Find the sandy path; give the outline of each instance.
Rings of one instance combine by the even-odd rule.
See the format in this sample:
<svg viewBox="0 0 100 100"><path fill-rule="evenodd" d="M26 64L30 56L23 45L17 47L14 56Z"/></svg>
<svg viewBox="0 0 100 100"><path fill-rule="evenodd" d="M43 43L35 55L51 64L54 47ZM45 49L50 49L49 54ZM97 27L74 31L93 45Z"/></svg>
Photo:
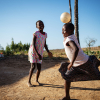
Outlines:
<svg viewBox="0 0 100 100"><path fill-rule="evenodd" d="M32 84L36 86L34 87L29 87L27 86L28 74L30 68L30 64L27 60L27 59L22 58L16 59L18 58L8 58L10 59L2 60L0 62L0 100L58 100L64 96L64 85L63 87L64 81L61 76L59 72L58 73L58 69L60 66L61 59L60 61L56 61L44 60L42 66L42 71L39 80L41 84L42 82L42 86L38 86L35 81L36 73L35 75L36 69L32 77ZM100 81L86 81L82 82L73 82L71 85L70 93L71 97L72 100L100 100Z"/></svg>

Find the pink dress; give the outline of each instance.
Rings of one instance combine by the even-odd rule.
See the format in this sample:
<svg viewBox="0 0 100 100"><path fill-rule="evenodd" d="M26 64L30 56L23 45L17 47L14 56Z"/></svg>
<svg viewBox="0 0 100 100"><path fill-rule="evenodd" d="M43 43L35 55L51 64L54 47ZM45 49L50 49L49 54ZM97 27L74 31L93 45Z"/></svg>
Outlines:
<svg viewBox="0 0 100 100"><path fill-rule="evenodd" d="M47 37L47 33L43 34L38 31L37 30L34 34L33 32L33 36L36 36L36 44L35 45L37 50L39 54L43 57L43 53L44 49L45 41ZM29 49L28 54L28 59L30 62L31 63L42 63L42 60L39 60L36 53L34 47L33 49L33 44L32 43L34 42L32 42Z"/></svg>

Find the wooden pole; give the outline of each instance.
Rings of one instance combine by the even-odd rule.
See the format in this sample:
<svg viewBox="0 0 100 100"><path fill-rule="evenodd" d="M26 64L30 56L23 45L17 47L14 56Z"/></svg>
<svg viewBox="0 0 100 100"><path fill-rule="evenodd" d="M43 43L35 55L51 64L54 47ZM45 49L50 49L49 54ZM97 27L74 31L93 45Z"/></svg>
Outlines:
<svg viewBox="0 0 100 100"><path fill-rule="evenodd" d="M70 11L71 21L72 23L72 15L71 4L71 0L69 0L69 7Z"/></svg>

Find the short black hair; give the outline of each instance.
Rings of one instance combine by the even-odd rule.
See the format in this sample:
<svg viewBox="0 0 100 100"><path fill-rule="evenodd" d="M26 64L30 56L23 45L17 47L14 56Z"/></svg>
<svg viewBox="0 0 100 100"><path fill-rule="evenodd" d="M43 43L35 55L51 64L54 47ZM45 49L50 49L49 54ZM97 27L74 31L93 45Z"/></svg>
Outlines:
<svg viewBox="0 0 100 100"><path fill-rule="evenodd" d="M64 25L66 29L68 29L74 31L74 25L71 23L65 23Z"/></svg>
<svg viewBox="0 0 100 100"><path fill-rule="evenodd" d="M37 26L37 22L42 22L44 25L43 21L39 20L36 22L36 28Z"/></svg>

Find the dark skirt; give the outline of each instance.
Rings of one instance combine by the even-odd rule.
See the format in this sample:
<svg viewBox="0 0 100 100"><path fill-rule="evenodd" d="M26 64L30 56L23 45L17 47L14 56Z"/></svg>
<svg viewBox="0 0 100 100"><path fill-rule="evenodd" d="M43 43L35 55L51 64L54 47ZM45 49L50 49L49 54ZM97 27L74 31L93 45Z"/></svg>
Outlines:
<svg viewBox="0 0 100 100"><path fill-rule="evenodd" d="M70 82L81 81L96 80L100 80L100 73L98 67L100 65L100 61L93 55L91 56L89 56L89 60L84 64L77 67L71 67L70 70L67 70L67 66L70 64L67 62L65 62L61 63L61 65L59 69L59 71L61 74L61 75L65 80Z"/></svg>

